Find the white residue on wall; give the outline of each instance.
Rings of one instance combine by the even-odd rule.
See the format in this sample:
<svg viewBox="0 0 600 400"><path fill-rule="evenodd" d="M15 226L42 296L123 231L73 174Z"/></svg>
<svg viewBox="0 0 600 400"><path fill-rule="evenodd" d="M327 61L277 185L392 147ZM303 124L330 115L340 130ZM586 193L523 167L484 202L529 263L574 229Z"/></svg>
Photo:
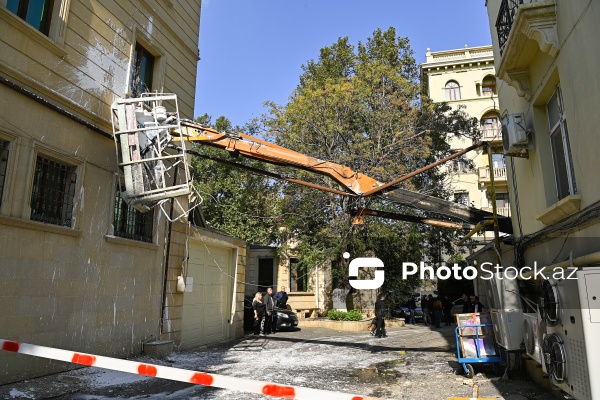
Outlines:
<svg viewBox="0 0 600 400"><path fill-rule="evenodd" d="M77 84L83 89L93 93L103 99L105 95L113 96L115 94L118 96L123 96L126 85L129 60L129 45L123 38L125 35L123 28L118 27L109 19L107 22L108 27L114 32L114 37L111 45L106 45L100 37L95 36L90 40L89 45L85 50L86 51L84 64L78 66L80 72L77 76ZM113 93L105 93L106 89Z"/></svg>

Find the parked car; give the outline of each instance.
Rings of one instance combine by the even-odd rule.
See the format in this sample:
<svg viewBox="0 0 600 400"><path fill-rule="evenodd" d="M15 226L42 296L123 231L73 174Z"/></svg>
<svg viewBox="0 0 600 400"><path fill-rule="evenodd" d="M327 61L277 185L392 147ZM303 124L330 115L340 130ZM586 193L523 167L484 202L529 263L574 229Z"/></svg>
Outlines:
<svg viewBox="0 0 600 400"><path fill-rule="evenodd" d="M410 316L410 312L409 308L407 304L402 304L404 305L398 304L391 312L391 316L399 318L404 318L408 323ZM415 321L423 321L423 312L421 307L417 307L415 310Z"/></svg>
<svg viewBox="0 0 600 400"><path fill-rule="evenodd" d="M293 311L276 307L275 312L277 313L277 317L276 330L283 330L292 329L298 326L298 320L297 316ZM252 307L253 296L245 296L244 301L244 330L252 330L254 325L254 311Z"/></svg>

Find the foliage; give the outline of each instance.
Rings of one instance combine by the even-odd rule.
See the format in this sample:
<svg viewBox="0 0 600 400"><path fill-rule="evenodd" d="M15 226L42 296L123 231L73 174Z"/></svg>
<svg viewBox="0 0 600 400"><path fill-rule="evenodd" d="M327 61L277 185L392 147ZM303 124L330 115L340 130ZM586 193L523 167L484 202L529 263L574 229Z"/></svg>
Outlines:
<svg viewBox="0 0 600 400"><path fill-rule="evenodd" d="M362 320L362 315L359 310L351 310L347 312L334 310L330 310L327 314L327 318L331 320L344 321L358 321Z"/></svg>
<svg viewBox="0 0 600 400"><path fill-rule="evenodd" d="M195 187L203 198L202 210L210 226L227 234L245 239L254 244L268 245L274 241L276 236L276 227L279 203L276 183L262 175L252 174L244 170L219 162L198 157L192 157L192 169ZM232 127L231 122L224 116L218 117L213 126L211 116L205 114L195 120L205 126L211 126L220 131L240 131L245 129L240 127ZM208 156L220 158L228 158L227 152L222 150L199 145L195 145L193 150ZM237 163L265 169L261 162L248 159L238 159Z"/></svg>
<svg viewBox="0 0 600 400"><path fill-rule="evenodd" d="M384 183L404 174L425 166L451 153L447 140L453 135L478 138L477 120L470 119L460 109L452 110L445 104L435 104L421 97L417 66L407 38L397 37L394 28L384 31L377 29L365 43L359 42L356 48L343 37L332 45L321 49L319 59L310 61L304 66L299 85L286 105L269 104L271 114L263 120L268 136L278 144L321 159L338 162ZM380 219L366 219L363 225L353 227L349 212L360 206L386 211L402 212L423 215L417 211L386 202L382 197L350 199L304 187L287 185L283 189L282 210L295 210L294 215L286 216L282 221L288 235L304 245L301 249L302 257L317 261L334 260L334 280L347 286L347 261L340 256L347 250L353 257L376 256L384 261L386 277L384 289L392 302L412 291L419 279L401 280L400 273L402 261L439 263L442 253L449 251L452 233L443 229ZM441 169L432 169L403 183L402 187L442 197L449 197ZM331 179L299 170L295 177L324 185L331 185Z"/></svg>
<svg viewBox="0 0 600 400"><path fill-rule="evenodd" d="M385 31L378 29L365 41L352 46L346 37L321 50L317 60L310 60L304 67L298 86L285 106L268 102L269 112L261 121L243 127L232 127L228 119L220 116L213 125L221 131L250 130L251 135L261 135L278 144L311 156L348 166L353 170L385 182L422 167L450 154L449 139L453 136L478 138L477 120L469 119L461 109L451 110L447 104L435 104L421 96L417 65L407 39L397 36L393 27ZM385 281L383 289L391 305L407 297L419 283L419 278L401 279L402 261L437 263L448 249L454 233L441 228L366 217L363 225L353 226L351 212L359 207L424 216L423 212L386 202L384 197L351 198L292 184L283 183L212 161L196 159L193 163L196 186L205 199L204 214L212 226L228 234L244 238L255 244L279 244L284 252L289 244L293 244L301 265L309 270L316 265L332 262L334 287L348 287L348 261L341 256L347 250L353 257L376 256L385 263ZM441 168L434 168L402 183L401 187L445 198L449 195ZM331 187L332 181L323 176L294 168L274 167L255 160L238 159L242 163ZM211 156L225 157L223 151L205 147L195 149ZM210 126L211 118L206 114L197 120Z"/></svg>

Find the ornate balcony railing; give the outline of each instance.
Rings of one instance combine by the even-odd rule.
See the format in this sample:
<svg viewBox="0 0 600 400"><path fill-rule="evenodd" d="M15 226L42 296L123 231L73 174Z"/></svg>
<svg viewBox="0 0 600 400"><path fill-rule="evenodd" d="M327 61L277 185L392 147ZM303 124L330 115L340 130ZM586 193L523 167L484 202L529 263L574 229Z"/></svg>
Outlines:
<svg viewBox="0 0 600 400"><path fill-rule="evenodd" d="M500 215L508 217L512 216L511 215L510 210L510 206L506 206L504 207L497 207L497 214ZM489 212L493 212L493 208L491 207L483 207L482 210Z"/></svg>
<svg viewBox="0 0 600 400"><path fill-rule="evenodd" d="M496 180L506 180L506 166L501 166L503 167L495 167L493 168L494 178ZM490 179L490 171L488 167L480 167L478 172L479 178L480 180L485 181L489 181Z"/></svg>
<svg viewBox="0 0 600 400"><path fill-rule="evenodd" d="M502 54L507 41L519 7L524 4L536 3L545 0L502 0L496 23L496 28L498 36L500 54Z"/></svg>
<svg viewBox="0 0 600 400"><path fill-rule="evenodd" d="M483 128L482 131L483 136L482 134L483 139L501 140L502 138L501 129L499 128Z"/></svg>
<svg viewBox="0 0 600 400"><path fill-rule="evenodd" d="M496 28L498 36L500 54L502 55L504 48L509 36L511 30L515 15L520 4L523 4L523 0L502 0L497 19L496 24Z"/></svg>

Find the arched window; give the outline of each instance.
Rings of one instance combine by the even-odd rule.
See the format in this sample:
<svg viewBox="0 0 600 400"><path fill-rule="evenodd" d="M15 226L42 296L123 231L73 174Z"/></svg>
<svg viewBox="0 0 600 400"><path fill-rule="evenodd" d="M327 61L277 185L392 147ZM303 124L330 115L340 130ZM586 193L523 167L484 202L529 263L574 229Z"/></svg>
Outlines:
<svg viewBox="0 0 600 400"><path fill-rule="evenodd" d="M445 86L445 91L446 99L447 101L454 100L460 100L460 88L457 82L455 81L449 81Z"/></svg>
<svg viewBox="0 0 600 400"><path fill-rule="evenodd" d="M482 95L485 96L490 97L491 95L495 95L497 94L496 89L496 81L495 77L491 75L488 75L483 79L482 84Z"/></svg>
<svg viewBox="0 0 600 400"><path fill-rule="evenodd" d="M499 120L497 114L493 113L485 114L481 120L481 129L483 133L483 138L488 139L492 139L501 140L501 134Z"/></svg>

